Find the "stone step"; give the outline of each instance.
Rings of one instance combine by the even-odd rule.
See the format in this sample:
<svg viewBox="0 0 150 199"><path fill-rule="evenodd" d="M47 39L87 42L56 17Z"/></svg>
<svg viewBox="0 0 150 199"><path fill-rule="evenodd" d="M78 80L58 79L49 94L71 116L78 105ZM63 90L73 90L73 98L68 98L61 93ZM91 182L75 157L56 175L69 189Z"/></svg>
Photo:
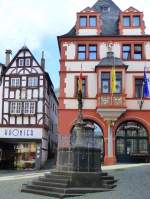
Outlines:
<svg viewBox="0 0 150 199"><path fill-rule="evenodd" d="M102 180L114 180L114 176L110 176L109 175L105 176L102 176Z"/></svg>
<svg viewBox="0 0 150 199"><path fill-rule="evenodd" d="M102 187L108 189L112 189L116 187L118 185L114 184L110 184L104 183L103 182Z"/></svg>
<svg viewBox="0 0 150 199"><path fill-rule="evenodd" d="M26 188L32 189L35 190L43 190L51 192L51 191L54 192L61 193L65 193L65 188L55 187L53 187L42 185L29 184L25 186L27 187Z"/></svg>
<svg viewBox="0 0 150 199"><path fill-rule="evenodd" d="M41 190L35 190L28 188L22 188L21 191L22 192L30 193L35 194L47 196L51 197L60 198L61 198L61 199L65 197L69 197L82 196L82 194L63 194L56 192L50 191L52 192Z"/></svg>
<svg viewBox="0 0 150 199"><path fill-rule="evenodd" d="M57 179L51 178L39 177L39 181L49 182L60 183L64 183L65 184L69 182L69 180L67 179Z"/></svg>
<svg viewBox="0 0 150 199"><path fill-rule="evenodd" d="M48 182L40 181L36 180L38 181L32 181L33 184L36 185L46 186L55 187L65 188L69 185L66 183L60 183Z"/></svg>
<svg viewBox="0 0 150 199"><path fill-rule="evenodd" d="M103 182L101 183L112 184L113 184L117 182L119 180L114 180L106 179L101 181Z"/></svg>
<svg viewBox="0 0 150 199"><path fill-rule="evenodd" d="M49 174L45 174L45 178L53 179L57 179L64 180L65 179L70 180L70 177L72 176L65 175L67 176L63 175L59 175Z"/></svg>

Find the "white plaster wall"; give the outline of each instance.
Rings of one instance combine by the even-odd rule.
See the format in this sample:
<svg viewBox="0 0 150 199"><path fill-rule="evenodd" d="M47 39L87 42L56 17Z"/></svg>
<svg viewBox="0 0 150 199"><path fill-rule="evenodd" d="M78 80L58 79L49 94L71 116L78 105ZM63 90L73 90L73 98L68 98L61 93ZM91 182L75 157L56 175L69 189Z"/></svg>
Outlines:
<svg viewBox="0 0 150 199"><path fill-rule="evenodd" d="M10 89L6 88L5 89L4 97L7 98L8 98L8 94L9 90Z"/></svg>
<svg viewBox="0 0 150 199"><path fill-rule="evenodd" d="M139 110L139 102L141 101L135 100L128 100L126 101L127 107L129 110ZM150 110L150 100L145 100L143 105L142 110Z"/></svg>
<svg viewBox="0 0 150 199"><path fill-rule="evenodd" d="M43 102L42 101L38 101L37 108L37 112L42 112L43 106Z"/></svg>
<svg viewBox="0 0 150 199"><path fill-rule="evenodd" d="M127 95L127 97L131 97L129 98L133 97L133 91L134 83L133 78L133 74L129 74L131 73L127 74L126 75L125 88L125 92Z"/></svg>
<svg viewBox="0 0 150 199"><path fill-rule="evenodd" d="M124 64L128 65L128 67L127 71L134 71L132 72L136 71L140 71L143 72L144 70L145 65L146 67L150 67L150 61L124 61Z"/></svg>
<svg viewBox="0 0 150 199"><path fill-rule="evenodd" d="M78 103L77 99L65 99L64 102L66 110L67 109L78 109ZM83 109L95 109L97 104L97 100L91 99L92 100L84 99L83 102Z"/></svg>
<svg viewBox="0 0 150 199"><path fill-rule="evenodd" d="M30 123L28 121L28 117L24 117L23 119L23 123L26 124Z"/></svg>
<svg viewBox="0 0 150 199"><path fill-rule="evenodd" d="M107 44L108 46L108 43L100 43L99 48L99 52L100 54L99 55L101 59L105 57L107 57L108 48ZM116 57L120 58L121 52L121 45L118 43L114 43L112 47L112 52L114 52L115 57Z"/></svg>
<svg viewBox="0 0 150 199"><path fill-rule="evenodd" d="M97 91L97 74L96 73L94 74L93 72L92 74L88 74L88 80L87 84L88 88L88 97L96 97Z"/></svg>
<svg viewBox="0 0 150 199"><path fill-rule="evenodd" d="M66 43L66 42L62 45L67 48L65 53L68 60L69 59L75 59L76 51L76 46L73 42L71 43Z"/></svg>
<svg viewBox="0 0 150 199"><path fill-rule="evenodd" d="M15 117L10 117L10 124L15 124Z"/></svg>
<svg viewBox="0 0 150 199"><path fill-rule="evenodd" d="M81 62L75 61L73 62L65 62L66 70L69 71L81 71L81 63L82 65L82 71L95 71L95 66L100 62L98 61L90 61L92 62L88 61L83 61Z"/></svg>
<svg viewBox="0 0 150 199"><path fill-rule="evenodd" d="M30 99L31 99L32 94L32 90L27 90L27 98Z"/></svg>
<svg viewBox="0 0 150 199"><path fill-rule="evenodd" d="M65 80L66 86L64 91L66 95L66 97L74 97L74 92L75 84L74 86L75 82L75 76L78 76L79 74L80 73L69 74L71 73L67 74Z"/></svg>
<svg viewBox="0 0 150 199"><path fill-rule="evenodd" d="M32 117L30 118L31 124L36 124L36 122L35 117Z"/></svg>
<svg viewBox="0 0 150 199"><path fill-rule="evenodd" d="M22 117L18 116L17 119L17 124L22 124Z"/></svg>
<svg viewBox="0 0 150 199"><path fill-rule="evenodd" d="M39 90L39 97L42 98L43 96L43 87L40 87Z"/></svg>
<svg viewBox="0 0 150 199"><path fill-rule="evenodd" d="M35 89L33 91L33 96L34 98L38 98L38 91L39 90Z"/></svg>
<svg viewBox="0 0 150 199"><path fill-rule="evenodd" d="M78 35L98 35L97 29L79 29Z"/></svg>
<svg viewBox="0 0 150 199"><path fill-rule="evenodd" d="M14 91L10 91L10 98L14 98Z"/></svg>
<svg viewBox="0 0 150 199"><path fill-rule="evenodd" d="M150 59L150 42L147 42L145 45L145 53L146 59Z"/></svg>
<svg viewBox="0 0 150 199"><path fill-rule="evenodd" d="M24 57L24 53L22 52L20 53L19 53L18 57Z"/></svg>
<svg viewBox="0 0 150 199"><path fill-rule="evenodd" d="M142 32L140 28L136 28L132 29L123 29L123 35L142 35Z"/></svg>
<svg viewBox="0 0 150 199"><path fill-rule="evenodd" d="M8 110L9 104L6 100L4 103L4 113L8 113Z"/></svg>

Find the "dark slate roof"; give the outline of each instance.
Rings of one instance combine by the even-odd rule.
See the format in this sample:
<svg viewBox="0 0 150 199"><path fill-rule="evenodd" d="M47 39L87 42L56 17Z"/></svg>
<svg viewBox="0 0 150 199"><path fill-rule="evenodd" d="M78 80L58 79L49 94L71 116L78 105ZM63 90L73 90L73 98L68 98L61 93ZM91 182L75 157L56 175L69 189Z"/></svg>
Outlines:
<svg viewBox="0 0 150 199"><path fill-rule="evenodd" d="M107 52L107 57L103 58L96 66L97 67L102 67L107 66L105 67L112 66L123 66L127 68L128 66L124 64L122 60L120 58L114 57L113 52Z"/></svg>
<svg viewBox="0 0 150 199"><path fill-rule="evenodd" d="M117 35L118 33L118 26L119 16L121 11L119 7L111 0L98 0L92 8L101 13L102 23L102 35ZM102 8L103 6L107 6L111 9L107 12L102 12Z"/></svg>
<svg viewBox="0 0 150 199"><path fill-rule="evenodd" d="M101 13L102 23L102 30L101 35L118 35L118 26L119 16L121 11L119 7L111 0L98 0L92 7L92 9ZM62 36L75 36L76 34L75 26L66 34ZM102 7L105 6L109 7L109 11L107 12L102 12Z"/></svg>

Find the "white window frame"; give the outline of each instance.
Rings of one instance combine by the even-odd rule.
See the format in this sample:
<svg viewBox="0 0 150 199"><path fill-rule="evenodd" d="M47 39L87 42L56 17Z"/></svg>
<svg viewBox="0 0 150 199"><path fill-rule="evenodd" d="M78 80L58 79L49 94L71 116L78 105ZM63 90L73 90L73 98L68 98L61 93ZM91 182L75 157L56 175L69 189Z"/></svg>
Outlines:
<svg viewBox="0 0 150 199"><path fill-rule="evenodd" d="M20 85L20 78L11 78L11 86L14 87L19 87Z"/></svg>
<svg viewBox="0 0 150 199"><path fill-rule="evenodd" d="M28 87L37 87L38 85L38 77L28 77Z"/></svg>
<svg viewBox="0 0 150 199"><path fill-rule="evenodd" d="M35 104L36 106L35 102L24 102L23 107L23 113L26 114L35 114Z"/></svg>
<svg viewBox="0 0 150 199"><path fill-rule="evenodd" d="M10 114L21 114L22 112L22 102L10 102Z"/></svg>
<svg viewBox="0 0 150 199"><path fill-rule="evenodd" d="M19 58L18 61L18 66L24 66L24 59L23 58Z"/></svg>
<svg viewBox="0 0 150 199"><path fill-rule="evenodd" d="M10 102L10 114L15 115L23 114L27 115L31 115L35 114L36 102L25 102L17 101L19 102L14 101L12 102Z"/></svg>

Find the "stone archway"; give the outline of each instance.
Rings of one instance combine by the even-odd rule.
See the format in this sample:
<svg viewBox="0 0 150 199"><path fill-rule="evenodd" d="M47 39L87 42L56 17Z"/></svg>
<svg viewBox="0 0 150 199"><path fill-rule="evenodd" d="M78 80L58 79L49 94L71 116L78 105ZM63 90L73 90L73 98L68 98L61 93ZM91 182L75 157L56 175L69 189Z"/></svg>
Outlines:
<svg viewBox="0 0 150 199"><path fill-rule="evenodd" d="M148 140L149 140L147 129L140 123L136 121L125 121L119 125L116 131L116 157L118 162L147 162L149 159L149 144Z"/></svg>
<svg viewBox="0 0 150 199"><path fill-rule="evenodd" d="M94 121L90 119L84 119L84 122L86 122L92 125L94 125L95 129L94 130L94 137L96 137L99 143L101 150L101 159L103 162L105 153L104 148L105 150L104 143L104 137L102 127ZM73 136L74 129L74 125L71 130L71 136L72 134ZM74 137L72 136L71 141L71 145L74 141Z"/></svg>

